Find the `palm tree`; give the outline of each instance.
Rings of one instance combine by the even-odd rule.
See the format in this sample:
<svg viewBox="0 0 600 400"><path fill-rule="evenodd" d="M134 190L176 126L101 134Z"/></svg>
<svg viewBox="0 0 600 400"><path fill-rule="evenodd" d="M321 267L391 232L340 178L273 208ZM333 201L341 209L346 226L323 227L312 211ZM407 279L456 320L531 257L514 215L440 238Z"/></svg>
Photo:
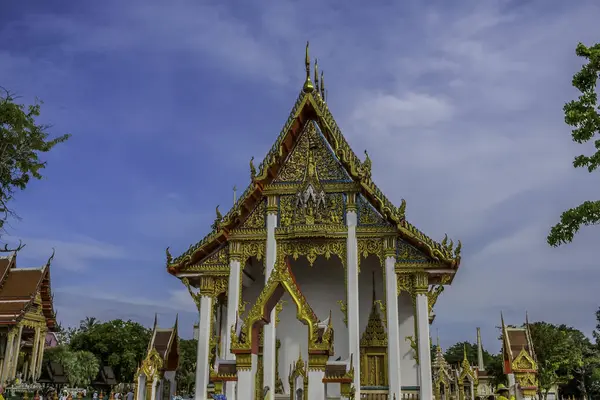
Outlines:
<svg viewBox="0 0 600 400"><path fill-rule="evenodd" d="M86 317L85 319L80 321L80 331L85 332L91 330L92 328L98 324L98 320L94 317Z"/></svg>

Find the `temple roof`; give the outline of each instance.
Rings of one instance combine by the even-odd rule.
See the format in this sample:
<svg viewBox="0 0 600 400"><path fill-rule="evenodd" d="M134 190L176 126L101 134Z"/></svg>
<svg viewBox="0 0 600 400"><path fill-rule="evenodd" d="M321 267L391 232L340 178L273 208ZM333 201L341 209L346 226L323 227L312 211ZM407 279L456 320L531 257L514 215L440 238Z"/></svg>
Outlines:
<svg viewBox="0 0 600 400"><path fill-rule="evenodd" d="M505 360L509 361L513 369L536 370L536 357L530 332L528 319L523 327L518 328L505 325L503 317L501 317L502 327L502 352L503 350Z"/></svg>
<svg viewBox="0 0 600 400"><path fill-rule="evenodd" d="M20 321L28 311L35 307L35 301L38 296L41 301L41 313L45 316L47 327L52 330L56 325L56 318L53 306L53 300L50 288L50 266L53 255L42 268L17 268L16 263L16 252L7 257L0 257L0 326L14 325Z"/></svg>
<svg viewBox="0 0 600 400"><path fill-rule="evenodd" d="M160 328L157 323L157 315L155 318L152 335L148 347L148 354L154 349L163 360L164 370L175 370L177 367L179 355L178 350L178 320L177 316L173 327L169 328Z"/></svg>
<svg viewBox="0 0 600 400"><path fill-rule="evenodd" d="M188 265L197 263L209 256L227 240L232 230L236 229L248 216L260 201L267 186L275 180L295 146L304 129L305 125L311 121L316 122L329 147L356 186L361 195L393 226L397 228L399 237L413 245L433 260L440 262L451 268L457 268L460 262L460 241L455 248L452 242L445 239L441 244L428 237L405 219L405 201L398 207L393 204L376 185L371 178L371 161L367 155L365 160L361 161L349 145L333 117L325 100L325 90L322 83L322 76L320 87L316 67L314 83L310 80L310 64L307 45L306 60L306 78L304 86L300 93L280 134L262 162L256 169L251 162L251 182L230 210L223 216L217 211L217 218L210 233L197 243L191 245L188 250L173 260L167 250L167 269L174 276Z"/></svg>

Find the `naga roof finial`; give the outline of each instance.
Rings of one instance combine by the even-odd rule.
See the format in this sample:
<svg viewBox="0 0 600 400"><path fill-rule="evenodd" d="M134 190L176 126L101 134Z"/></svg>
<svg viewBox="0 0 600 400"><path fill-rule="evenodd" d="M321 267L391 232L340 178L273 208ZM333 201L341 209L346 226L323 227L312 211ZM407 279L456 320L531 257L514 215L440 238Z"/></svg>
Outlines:
<svg viewBox="0 0 600 400"><path fill-rule="evenodd" d="M303 90L308 93L312 92L314 90L314 86L311 80L310 75L310 66L309 47L309 43L307 40L305 55L306 80L305 81L304 85Z"/></svg>
<svg viewBox="0 0 600 400"><path fill-rule="evenodd" d="M257 173L256 169L254 165L254 156L252 156L250 160L250 163L251 179L253 182L256 177L256 173Z"/></svg>

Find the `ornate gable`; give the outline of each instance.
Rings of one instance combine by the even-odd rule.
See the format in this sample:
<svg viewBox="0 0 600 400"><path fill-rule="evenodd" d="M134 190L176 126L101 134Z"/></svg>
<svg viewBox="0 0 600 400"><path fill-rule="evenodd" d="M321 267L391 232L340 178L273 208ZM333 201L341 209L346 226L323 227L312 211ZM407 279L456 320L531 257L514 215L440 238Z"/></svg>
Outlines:
<svg viewBox="0 0 600 400"><path fill-rule="evenodd" d="M174 260L167 255L167 270L174 275L191 265L198 263L211 254L245 221L252 221L248 217L267 194L275 194L279 196L280 221L291 221L282 208L290 208L297 199L297 183L307 181L309 171L318 177L326 197L324 202L320 191L313 183L312 190L302 192L313 200L313 210L317 215L302 212L295 224L308 225L314 217L318 224L344 224L343 193L358 192L364 200L362 212L362 224L366 225L384 222L397 229L399 237L417 248L430 259L440 263L445 268L456 269L460 262L460 245L454 248L451 243L446 245L438 243L428 237L405 219L406 203L402 200L399 207L393 204L375 184L371 175L371 161L367 154L364 161L358 158L342 134L327 105L323 85L310 80L310 62L307 49L306 69L307 75L304 86L293 107L289 117L271 149L258 167L250 163L251 182L232 208L222 217L219 212L210 233ZM293 219L299 215L296 210ZM311 163L309 159L311 153L313 158Z"/></svg>
<svg viewBox="0 0 600 400"><path fill-rule="evenodd" d="M266 199L262 198L257 204L251 212L238 229L241 230L247 230L266 229Z"/></svg>
<svg viewBox="0 0 600 400"><path fill-rule="evenodd" d="M358 221L358 226L391 226L391 224L387 221L385 219L362 195L358 195L356 201L357 205Z"/></svg>
<svg viewBox="0 0 600 400"><path fill-rule="evenodd" d="M512 363L512 367L515 372L524 371L530 371L537 370L537 366L535 362L528 352L523 348L517 356Z"/></svg>
<svg viewBox="0 0 600 400"><path fill-rule="evenodd" d="M305 178L309 155L313 157L313 161L316 172L321 182L325 183L334 182L352 182L351 178L332 151L318 126L317 122L313 121L309 121L305 126L298 139L292 151L284 162L282 167L273 183L278 184L291 182L296 183L302 182Z"/></svg>
<svg viewBox="0 0 600 400"><path fill-rule="evenodd" d="M362 335L360 342L360 347L366 347L370 348L377 347L387 347L387 333L380 315L377 309L377 303L373 303L366 328Z"/></svg>

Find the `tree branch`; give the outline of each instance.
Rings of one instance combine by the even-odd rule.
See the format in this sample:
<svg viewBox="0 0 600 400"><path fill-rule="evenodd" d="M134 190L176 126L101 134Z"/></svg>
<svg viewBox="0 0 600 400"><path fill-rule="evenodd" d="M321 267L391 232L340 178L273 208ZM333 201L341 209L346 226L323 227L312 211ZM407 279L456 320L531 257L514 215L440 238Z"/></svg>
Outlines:
<svg viewBox="0 0 600 400"><path fill-rule="evenodd" d="M573 240L574 236L582 226L596 225L600 223L600 201L586 201L577 207L566 211L561 215L560 222L551 228L547 241L550 246L557 247L562 244L569 243Z"/></svg>

